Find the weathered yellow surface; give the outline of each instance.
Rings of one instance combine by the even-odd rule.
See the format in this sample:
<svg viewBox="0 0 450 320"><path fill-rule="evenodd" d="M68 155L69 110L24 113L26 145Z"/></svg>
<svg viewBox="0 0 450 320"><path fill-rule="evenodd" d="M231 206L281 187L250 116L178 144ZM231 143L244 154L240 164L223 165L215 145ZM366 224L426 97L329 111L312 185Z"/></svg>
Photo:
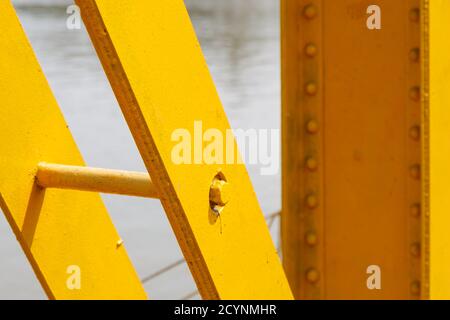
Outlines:
<svg viewBox="0 0 450 320"><path fill-rule="evenodd" d="M424 58L423 63L424 73L423 80L425 96L424 103L424 125L427 134L423 136L425 147L423 156L426 166L424 178L424 240L425 246L424 251L424 296L433 299L450 299L450 237L449 233L450 219L450 85L450 1L444 0L427 0L423 3L425 11L423 26L424 30L423 42L424 46Z"/></svg>
<svg viewBox="0 0 450 320"><path fill-rule="evenodd" d="M49 189L43 190L34 184L38 163L44 161L76 165L83 165L83 161L31 48L9 1L0 1L0 99L1 103L0 114L2 125L0 132L0 205L45 291L50 298L63 299L96 299L115 298L119 299L146 298L145 293L127 255L123 245L118 245L119 237L98 194L83 192ZM69 267L75 265L80 268L81 289L77 290L69 290L66 283L70 276L67 272Z"/></svg>
<svg viewBox="0 0 450 320"><path fill-rule="evenodd" d="M160 193L161 200L203 298L210 299L258 299L292 298L290 290L244 165L235 164L175 164L171 158L172 148L177 144L170 139L175 129L186 128L194 138L194 121L202 121L203 130L215 128L224 134L229 125L204 59L183 1L114 0L76 1L81 8L84 21L90 34L151 177ZM210 209L209 198L210 185L219 170L225 177L229 186L231 199L217 218Z"/></svg>
<svg viewBox="0 0 450 320"><path fill-rule="evenodd" d="M284 0L282 13L283 25L283 213L282 219L284 263L295 295L299 298L352 299L407 299L420 297L421 261L420 257L421 223L415 208L421 201L420 165L421 161L420 124L420 58L414 54L420 46L420 19L414 19L414 10L420 8L420 1L412 0L396 1L388 0L372 1L350 0ZM372 3L381 7L381 30L368 30L366 23L368 16L366 10ZM379 266L381 271L381 290L368 290L366 269L372 265ZM312 130L308 123L312 118L318 129ZM317 47L314 55L308 46L312 42ZM315 6L315 13L306 7L311 4ZM310 88L310 83L316 83L316 92ZM443 126L440 135L444 139ZM315 203L309 198L315 196Z"/></svg>

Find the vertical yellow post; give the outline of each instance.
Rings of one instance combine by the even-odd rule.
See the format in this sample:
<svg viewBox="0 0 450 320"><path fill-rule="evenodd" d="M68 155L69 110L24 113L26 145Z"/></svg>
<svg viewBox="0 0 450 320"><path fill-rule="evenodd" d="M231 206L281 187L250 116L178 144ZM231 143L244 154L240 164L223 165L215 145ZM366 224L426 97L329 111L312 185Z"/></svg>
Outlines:
<svg viewBox="0 0 450 320"><path fill-rule="evenodd" d="M49 298L56 299L146 299L146 294L128 257L126 251L98 194L54 189L42 189L34 182L39 162L44 161L76 165L83 165L83 160L79 152L23 31L13 8L9 1L0 1L0 28L2 32L0 39L0 118L2 122L0 133L0 206L42 285Z"/></svg>
<svg viewBox="0 0 450 320"><path fill-rule="evenodd" d="M448 185L449 177L448 112L450 71L446 36L450 31L448 2L439 0L371 1L347 0L282 0L283 95L283 201L282 232L284 265L296 298L335 298L412 299L431 297L446 293L450 286L444 271L450 264L450 258L445 252L449 239L444 229L448 219L445 212L450 210ZM381 289L370 287L367 282L375 267L380 269ZM380 28L372 28L370 23L379 10Z"/></svg>

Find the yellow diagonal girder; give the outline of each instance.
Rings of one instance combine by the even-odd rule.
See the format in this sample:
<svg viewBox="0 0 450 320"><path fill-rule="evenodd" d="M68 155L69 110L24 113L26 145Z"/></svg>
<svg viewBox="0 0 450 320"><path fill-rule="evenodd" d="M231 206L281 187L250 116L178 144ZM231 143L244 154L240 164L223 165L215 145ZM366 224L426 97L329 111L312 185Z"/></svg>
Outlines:
<svg viewBox="0 0 450 320"><path fill-rule="evenodd" d="M214 299L247 298L252 299L291 298L291 293L244 165L234 164L205 164L177 165L170 159L174 143L171 138L176 129L186 129L194 138L194 121L202 121L203 130L216 128L225 136L229 125L209 72L187 12L182 0L162 1L151 0L109 1L82 0L77 2L81 9L83 18L150 175L159 192L162 203L203 298ZM218 218L210 211L209 192L212 180L221 171L230 185L230 200Z"/></svg>
<svg viewBox="0 0 450 320"><path fill-rule="evenodd" d="M119 299L146 298L145 293L116 231L98 194L83 192L39 188L35 183L35 175L40 161L77 165L83 165L83 161L37 61L23 31L13 8L9 1L0 1L0 104L0 118L2 122L0 133L0 205L44 289L50 298L63 299L96 299L115 298Z"/></svg>

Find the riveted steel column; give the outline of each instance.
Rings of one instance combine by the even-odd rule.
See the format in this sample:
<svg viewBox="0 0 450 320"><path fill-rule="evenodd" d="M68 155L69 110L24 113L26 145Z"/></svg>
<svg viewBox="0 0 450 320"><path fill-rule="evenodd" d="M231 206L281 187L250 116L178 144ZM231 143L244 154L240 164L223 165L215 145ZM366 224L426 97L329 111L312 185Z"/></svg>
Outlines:
<svg viewBox="0 0 450 320"><path fill-rule="evenodd" d="M329 298L412 299L421 297L422 256L421 223L422 190L421 129L421 56L420 39L423 32L419 0L392 1L322 0L283 0L282 4L283 92L283 189L282 233L284 265L296 298ZM375 4L381 8L381 30L367 28L368 7ZM379 266L381 271L381 290L367 287L367 269L371 266Z"/></svg>
<svg viewBox="0 0 450 320"><path fill-rule="evenodd" d="M285 213L282 217L284 266L291 281L291 286L297 298L317 299L324 295L323 260L323 209L323 112L323 49L322 33L323 15L323 0L299 0L297 1L282 1L283 36L282 43L283 67L283 80L285 84L283 91L283 202Z"/></svg>

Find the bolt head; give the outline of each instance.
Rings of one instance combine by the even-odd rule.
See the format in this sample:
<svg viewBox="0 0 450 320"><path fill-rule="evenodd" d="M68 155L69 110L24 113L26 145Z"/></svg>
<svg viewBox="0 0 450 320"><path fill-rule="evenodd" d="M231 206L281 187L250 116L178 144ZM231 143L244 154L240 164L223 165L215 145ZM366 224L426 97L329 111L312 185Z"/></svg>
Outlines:
<svg viewBox="0 0 450 320"><path fill-rule="evenodd" d="M410 169L410 174L413 179L418 180L420 179L421 175L420 165L412 165Z"/></svg>
<svg viewBox="0 0 450 320"><path fill-rule="evenodd" d="M309 4L305 6L303 10L303 15L305 18L310 20L315 18L317 15L317 9L315 5L313 4Z"/></svg>
<svg viewBox="0 0 450 320"><path fill-rule="evenodd" d="M410 290L412 295L417 296L419 295L421 290L420 286L420 282L419 281L415 281L411 283Z"/></svg>
<svg viewBox="0 0 450 320"><path fill-rule="evenodd" d="M420 20L420 9L418 8L414 8L410 10L409 17L411 22L419 22Z"/></svg>
<svg viewBox="0 0 450 320"><path fill-rule="evenodd" d="M318 50L316 45L312 43L310 43L305 46L305 53L308 57L312 57L311 58L316 56Z"/></svg>
<svg viewBox="0 0 450 320"><path fill-rule="evenodd" d="M418 62L420 58L420 49L418 48L414 48L410 50L409 57L411 62Z"/></svg>
<svg viewBox="0 0 450 320"><path fill-rule="evenodd" d="M310 157L306 159L306 163L305 164L307 169L311 171L316 171L318 167L318 164L316 159L312 157Z"/></svg>
<svg viewBox="0 0 450 320"><path fill-rule="evenodd" d="M415 257L419 257L421 252L420 244L418 243L412 243L410 247L410 251L411 255Z"/></svg>
<svg viewBox="0 0 450 320"><path fill-rule="evenodd" d="M312 268L306 271L306 279L309 283L313 284L317 283L320 279L320 274L318 270L314 268Z"/></svg>
<svg viewBox="0 0 450 320"><path fill-rule="evenodd" d="M415 140L416 141L420 140L420 127L418 126L412 126L414 127L410 128L409 134L411 139Z"/></svg>
<svg viewBox="0 0 450 320"><path fill-rule="evenodd" d="M308 133L313 134L317 133L319 129L319 125L318 125L317 121L313 120L311 120L307 122L307 124L306 128Z"/></svg>
<svg viewBox="0 0 450 320"><path fill-rule="evenodd" d="M409 95L411 100L415 101L419 101L421 96L420 87L414 87L410 89L410 93Z"/></svg>
<svg viewBox="0 0 450 320"><path fill-rule="evenodd" d="M317 238L317 234L315 232L311 231L310 231L306 233L305 237L305 241L308 246L312 247L316 245L318 240Z"/></svg>
<svg viewBox="0 0 450 320"><path fill-rule="evenodd" d="M306 84L305 89L306 94L308 94L310 96L315 96L317 93L317 85L313 82L309 82L311 83Z"/></svg>
<svg viewBox="0 0 450 320"><path fill-rule="evenodd" d="M316 196L314 195L308 195L306 198L306 204L309 209L315 209L318 205L318 200Z"/></svg>
<svg viewBox="0 0 450 320"><path fill-rule="evenodd" d="M421 212L421 208L420 204L413 204L410 209L411 210L411 214L412 216L417 218L420 217Z"/></svg>

